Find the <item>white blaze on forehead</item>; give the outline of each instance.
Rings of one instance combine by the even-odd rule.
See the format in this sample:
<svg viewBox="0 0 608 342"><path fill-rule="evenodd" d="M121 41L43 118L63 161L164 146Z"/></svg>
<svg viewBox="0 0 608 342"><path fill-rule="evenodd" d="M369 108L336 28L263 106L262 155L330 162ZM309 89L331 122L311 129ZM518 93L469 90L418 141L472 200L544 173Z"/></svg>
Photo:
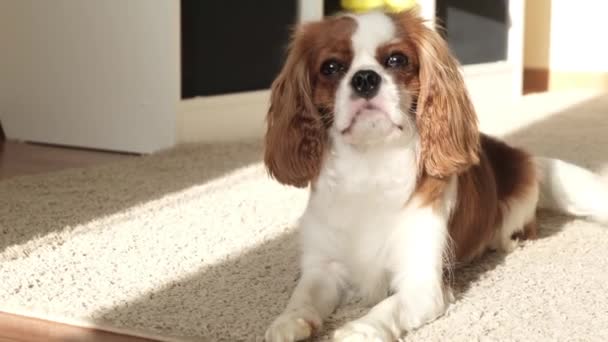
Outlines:
<svg viewBox="0 0 608 342"><path fill-rule="evenodd" d="M367 143L390 136L395 132L393 124L402 128L397 135L410 138L414 136L413 124L409 122L402 108L409 108L410 96L403 94L394 79L377 59L376 55L378 48L397 39L397 33L398 29L391 18L382 12L370 12L359 15L347 15L356 21L356 28L351 38L353 58L346 73L343 77L336 92L335 101L333 126L338 129L333 131L339 139L356 139L347 143L358 140ZM369 101L388 117L379 121L355 121L354 119L361 110L361 97L353 96L352 83L353 74L361 70L373 70L382 78L377 94ZM350 127L354 127L347 138L343 138L342 135ZM357 126L352 126L353 122L358 122Z"/></svg>
<svg viewBox="0 0 608 342"><path fill-rule="evenodd" d="M368 12L368 13L352 16L357 23L357 27L351 39L353 48L355 55L362 53L374 55L377 48L381 45L395 38L396 29L392 20L385 14L381 12Z"/></svg>

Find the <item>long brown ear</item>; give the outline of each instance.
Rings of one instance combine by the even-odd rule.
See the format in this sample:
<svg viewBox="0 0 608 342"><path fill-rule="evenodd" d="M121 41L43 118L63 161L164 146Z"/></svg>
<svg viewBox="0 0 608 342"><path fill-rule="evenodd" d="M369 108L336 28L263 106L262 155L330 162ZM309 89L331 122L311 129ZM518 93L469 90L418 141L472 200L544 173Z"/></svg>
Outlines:
<svg viewBox="0 0 608 342"><path fill-rule="evenodd" d="M465 84L459 70L459 65L457 61L452 55L446 42L438 33L419 22L421 26L415 36L420 66L419 72L420 90L417 102L417 124L422 144L423 169L431 176L444 177L464 171L470 166L479 162L479 134L476 114L466 89Z"/></svg>
<svg viewBox="0 0 608 342"><path fill-rule="evenodd" d="M265 138L265 164L271 176L281 183L298 187L305 187L319 174L321 162L327 139L327 134L312 100L311 82L306 47L304 46L303 29L299 29L296 33L289 48L287 59L280 73L271 86L271 97L269 110L266 117L267 127Z"/></svg>

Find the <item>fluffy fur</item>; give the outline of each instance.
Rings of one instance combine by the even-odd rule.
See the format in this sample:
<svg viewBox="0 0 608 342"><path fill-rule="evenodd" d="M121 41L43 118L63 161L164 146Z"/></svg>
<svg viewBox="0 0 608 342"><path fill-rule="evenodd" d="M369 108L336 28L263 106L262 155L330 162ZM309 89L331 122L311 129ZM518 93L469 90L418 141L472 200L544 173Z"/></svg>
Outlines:
<svg viewBox="0 0 608 342"><path fill-rule="evenodd" d="M301 245L301 277L285 309L267 329L267 341L292 341L306 339L322 328L323 320L332 313L348 290L355 290L374 305L367 314L337 330L333 337L339 341L394 341L404 333L440 316L452 299L447 276L460 265L480 256L489 249L512 251L519 240L536 237L535 213L539 202L568 213L604 219L608 217L608 195L594 174L565 162L532 157L525 152L478 132L476 115L455 60L441 36L426 26L415 12L407 11L396 15L375 12L359 15L342 15L303 25L295 32L284 67L272 86L271 104L267 118L265 161L270 174L282 184L311 188L309 203L300 221ZM354 75L363 70L378 76L368 80L371 96L358 91L353 82Z"/></svg>

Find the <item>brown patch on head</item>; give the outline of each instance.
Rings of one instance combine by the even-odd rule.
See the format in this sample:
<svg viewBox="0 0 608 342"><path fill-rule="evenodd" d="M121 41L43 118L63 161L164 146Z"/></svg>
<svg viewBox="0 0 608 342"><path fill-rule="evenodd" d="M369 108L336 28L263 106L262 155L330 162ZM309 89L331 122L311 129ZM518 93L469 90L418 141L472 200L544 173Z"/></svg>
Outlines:
<svg viewBox="0 0 608 342"><path fill-rule="evenodd" d="M418 57L415 45L413 41L408 39L407 35L402 35L400 39L392 41L377 48L376 54L376 58L379 64L385 66L387 72L392 75L397 85L404 91L411 95L415 98L419 92L420 86L418 75L419 73L419 64ZM391 57L405 58L405 64L397 67L391 67L387 65Z"/></svg>
<svg viewBox="0 0 608 342"><path fill-rule="evenodd" d="M422 150L421 170L432 176L444 177L459 173L479 162L479 135L476 115L459 70L459 64L452 54L444 39L436 32L425 26L423 19L413 11L405 11L392 16L398 29L398 34L406 44L414 46L418 65L418 92L414 93L416 108L416 122L421 140Z"/></svg>
<svg viewBox="0 0 608 342"><path fill-rule="evenodd" d="M267 130L265 138L265 164L271 175L281 183L298 187L305 187L318 176L327 142L327 128L333 120L333 107L335 93L339 80L339 74L328 77L320 73L320 67L328 59L336 59L348 64L352 58L350 38L355 28L354 20L344 17L337 17L302 25L296 30L288 50L288 57L280 73L273 83L271 89L271 102L267 118Z"/></svg>
<svg viewBox="0 0 608 342"><path fill-rule="evenodd" d="M336 17L328 20L315 28L318 32L311 33L315 38L315 43L311 48L311 58L310 62L311 78L313 86L313 100L323 117L326 127L330 126L333 120L333 116L335 100L335 95L340 81L348 69L353 57L351 37L354 32L356 27L356 23L352 18L346 17ZM324 63L332 62L342 66L343 70L332 75L324 75L321 71Z"/></svg>

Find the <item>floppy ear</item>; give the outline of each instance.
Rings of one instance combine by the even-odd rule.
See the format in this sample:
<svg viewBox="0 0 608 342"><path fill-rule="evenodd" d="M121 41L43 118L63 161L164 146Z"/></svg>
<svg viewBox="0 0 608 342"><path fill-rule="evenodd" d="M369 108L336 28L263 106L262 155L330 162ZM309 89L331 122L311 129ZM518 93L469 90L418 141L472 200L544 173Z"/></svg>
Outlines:
<svg viewBox="0 0 608 342"><path fill-rule="evenodd" d="M271 86L271 97L269 110L266 117L267 127L265 138L265 164L271 176L281 183L298 187L306 187L310 181L317 177L320 171L321 162L327 139L327 135L320 117L313 103L307 53L303 41L303 33L301 29L296 34L290 46L287 59L280 73Z"/></svg>
<svg viewBox="0 0 608 342"><path fill-rule="evenodd" d="M470 166L479 163L479 134L476 114L459 70L459 65L457 61L452 55L446 42L438 33L420 23L416 44L418 49L420 90L417 101L416 119L422 145L422 165L427 174L438 177L444 177L462 172Z"/></svg>

